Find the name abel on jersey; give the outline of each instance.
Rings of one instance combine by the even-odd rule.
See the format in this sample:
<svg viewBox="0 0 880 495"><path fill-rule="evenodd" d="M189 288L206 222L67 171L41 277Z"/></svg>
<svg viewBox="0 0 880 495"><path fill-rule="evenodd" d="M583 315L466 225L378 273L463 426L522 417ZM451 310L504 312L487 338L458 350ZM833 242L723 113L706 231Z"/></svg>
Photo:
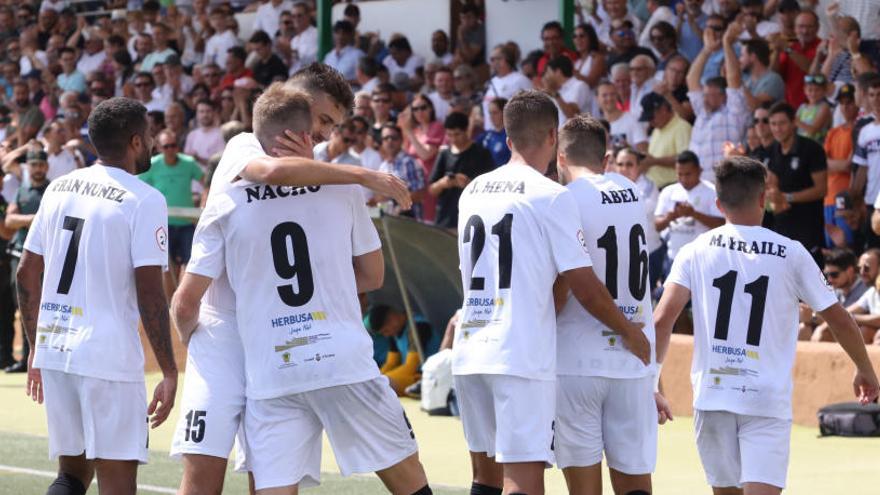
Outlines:
<svg viewBox="0 0 880 495"><path fill-rule="evenodd" d="M56 179L52 184L50 190L54 192L73 192L84 196L99 197L104 199L121 203L124 196L128 191L110 185L91 182L79 179Z"/></svg>
<svg viewBox="0 0 880 495"><path fill-rule="evenodd" d="M721 233L710 238L709 246L724 248L749 254L764 254L777 256L781 258L786 258L786 246L777 244L770 241L745 241L736 239L732 237L725 238Z"/></svg>
<svg viewBox="0 0 880 495"><path fill-rule="evenodd" d="M320 186L311 186L305 187L287 186L255 185L245 188L247 203L250 203L255 200L258 201L290 197L301 196L310 192L314 193L320 191Z"/></svg>
<svg viewBox="0 0 880 495"><path fill-rule="evenodd" d="M632 188L628 188L623 190L601 191L601 197L602 199L601 204L617 204L639 202L638 196Z"/></svg>

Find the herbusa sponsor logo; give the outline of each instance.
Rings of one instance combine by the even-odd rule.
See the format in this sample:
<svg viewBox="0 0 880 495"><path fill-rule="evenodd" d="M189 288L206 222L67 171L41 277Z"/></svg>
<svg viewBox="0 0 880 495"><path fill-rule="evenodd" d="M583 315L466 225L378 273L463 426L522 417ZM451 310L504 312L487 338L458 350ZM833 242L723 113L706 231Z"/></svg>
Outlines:
<svg viewBox="0 0 880 495"><path fill-rule="evenodd" d="M470 307L481 307L504 306L504 298L468 298L466 305Z"/></svg>
<svg viewBox="0 0 880 495"><path fill-rule="evenodd" d="M743 348L737 347L733 347L721 345L712 345L712 352L719 354L730 355L728 356L746 357L757 360L759 359L759 355L757 351L750 350Z"/></svg>
<svg viewBox="0 0 880 495"><path fill-rule="evenodd" d="M62 304L50 302L45 302L41 304L41 310L46 311L55 312L63 314L78 316L82 316L83 312L82 308L65 304Z"/></svg>
<svg viewBox="0 0 880 495"><path fill-rule="evenodd" d="M641 305L631 305L629 306L618 306L619 310L626 316L635 318L640 316L644 313Z"/></svg>
<svg viewBox="0 0 880 495"><path fill-rule="evenodd" d="M321 311L316 311L314 312L309 312L279 317L271 320L272 327L275 328L298 324L307 323L315 321L326 320L327 316L325 312Z"/></svg>

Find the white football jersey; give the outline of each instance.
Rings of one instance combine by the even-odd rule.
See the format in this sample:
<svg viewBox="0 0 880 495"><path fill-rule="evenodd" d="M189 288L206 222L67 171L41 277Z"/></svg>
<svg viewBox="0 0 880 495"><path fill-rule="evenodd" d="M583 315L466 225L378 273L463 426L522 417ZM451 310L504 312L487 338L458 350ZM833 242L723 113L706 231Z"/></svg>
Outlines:
<svg viewBox="0 0 880 495"><path fill-rule="evenodd" d="M838 302L820 270L802 244L761 227L728 224L705 233L680 251L665 283L674 283L691 290L694 321L694 353L691 375L694 391L694 408L702 410L720 410L740 414L791 419L792 370L798 335L798 301L802 300L818 312Z"/></svg>
<svg viewBox="0 0 880 495"><path fill-rule="evenodd" d="M659 196L655 213L656 217L672 212L678 202L688 202L697 212L719 218L724 215L718 210L715 200L717 196L714 186L709 182L701 180L699 184L690 190L686 190L680 183L676 182L662 189ZM667 242L667 255L669 259L674 259L680 248L696 238L700 234L708 231L709 227L692 217L680 217L670 223L664 232Z"/></svg>
<svg viewBox="0 0 880 495"><path fill-rule="evenodd" d="M258 400L368 380L380 375L373 356L372 342L362 323L352 259L382 248L357 186L323 186L301 187L273 186L241 182L216 198L203 214L202 250L194 252L188 267L189 272L213 278L226 271L236 300L236 318L245 353L247 397Z"/></svg>
<svg viewBox="0 0 880 495"><path fill-rule="evenodd" d="M595 273L605 284L621 312L631 321L644 323L643 331L652 345L652 365L646 366L622 345L621 337L589 314L571 293L557 319L558 335L557 347L558 351L557 375L600 376L611 378L637 378L654 374L654 358L653 345L655 338L650 291L648 285L648 253L645 209L642 199L638 196L636 184L618 173L581 177L567 185L577 203L581 224Z"/></svg>
<svg viewBox="0 0 880 495"><path fill-rule="evenodd" d="M226 146L211 181L206 206L213 204L214 198L228 191L233 185L233 181L251 160L262 157L267 156L259 141L253 133L241 133L230 139ZM226 273L224 272L216 277L203 297L202 303L209 309L228 313L235 309L235 298ZM202 229L197 227L193 242L193 252L201 251L207 247L201 245L201 233Z"/></svg>
<svg viewBox="0 0 880 495"><path fill-rule="evenodd" d="M138 332L139 315L134 268L146 266L167 266L167 208L165 199L160 192L122 169L97 164L90 167L76 170L52 182L47 190L25 241L24 249L43 256L45 265L36 341L35 367L115 381L143 381L143 352Z"/></svg>
<svg viewBox="0 0 880 495"><path fill-rule="evenodd" d="M475 178L463 192L459 204L458 243L464 295L461 318L455 333L453 373L457 375L478 374L501 374L541 380L554 380L556 372L556 323L552 286L558 274L573 269L591 265L579 223L575 202L569 191L525 164L509 164Z"/></svg>

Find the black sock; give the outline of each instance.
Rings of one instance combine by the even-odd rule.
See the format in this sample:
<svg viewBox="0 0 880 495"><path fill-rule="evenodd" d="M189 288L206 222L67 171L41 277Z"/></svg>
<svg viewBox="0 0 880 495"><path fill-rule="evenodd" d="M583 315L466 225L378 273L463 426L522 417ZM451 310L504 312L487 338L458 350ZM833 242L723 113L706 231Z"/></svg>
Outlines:
<svg viewBox="0 0 880 495"><path fill-rule="evenodd" d="M642 490L634 490L629 492L625 495L651 495L650 492Z"/></svg>
<svg viewBox="0 0 880 495"><path fill-rule="evenodd" d="M502 495L502 488L498 488L480 484L473 481L471 488L470 495Z"/></svg>
<svg viewBox="0 0 880 495"><path fill-rule="evenodd" d="M57 477L47 490L46 495L85 495L86 489L80 480L74 476L66 473L60 473L58 477Z"/></svg>
<svg viewBox="0 0 880 495"><path fill-rule="evenodd" d="M426 484L426 485L412 494L413 495L433 495L433 493L428 484Z"/></svg>

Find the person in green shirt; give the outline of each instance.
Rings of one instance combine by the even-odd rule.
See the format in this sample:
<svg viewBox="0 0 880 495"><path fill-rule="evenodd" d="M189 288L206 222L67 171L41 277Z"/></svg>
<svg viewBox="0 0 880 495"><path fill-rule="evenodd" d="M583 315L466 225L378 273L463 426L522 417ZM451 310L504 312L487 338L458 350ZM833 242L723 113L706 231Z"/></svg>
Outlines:
<svg viewBox="0 0 880 495"><path fill-rule="evenodd" d="M138 177L161 192L166 199L168 207L184 207L191 208L195 206L193 198L192 181L197 181L203 185L204 172L193 157L180 153L177 138L174 132L164 129L158 134L157 145L160 153L152 157L150 169ZM179 267L181 273L190 258L195 225L193 219L170 216L168 222L169 230L168 234L170 260L175 270Z"/></svg>

